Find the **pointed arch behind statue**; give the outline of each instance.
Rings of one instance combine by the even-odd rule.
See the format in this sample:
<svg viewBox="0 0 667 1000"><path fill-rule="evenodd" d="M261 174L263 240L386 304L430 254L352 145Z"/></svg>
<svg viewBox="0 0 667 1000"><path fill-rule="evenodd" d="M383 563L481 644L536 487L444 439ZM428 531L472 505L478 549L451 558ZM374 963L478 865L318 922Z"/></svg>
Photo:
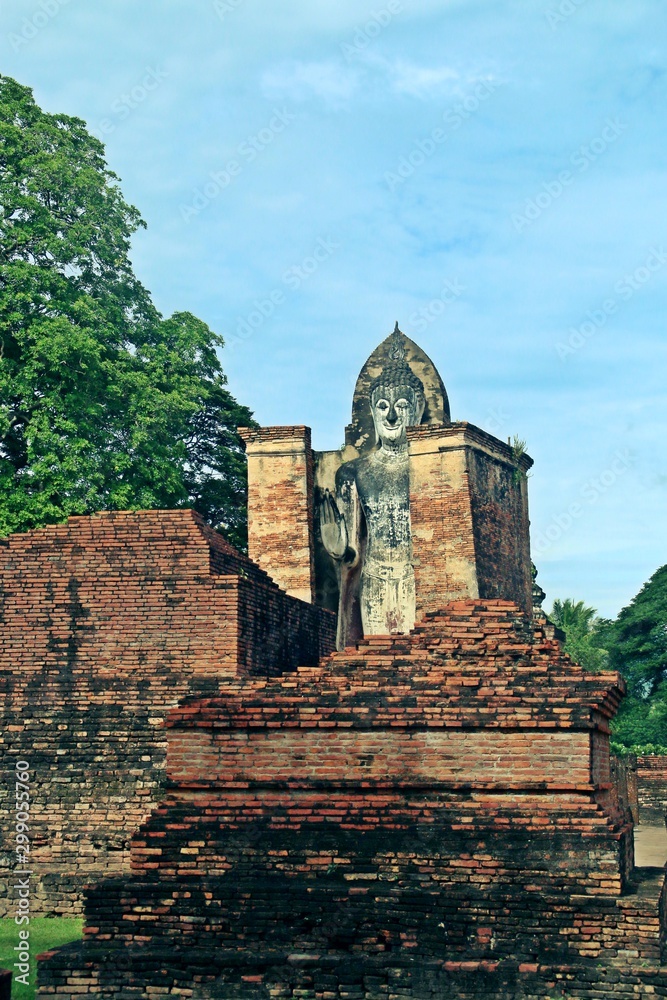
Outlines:
<svg viewBox="0 0 667 1000"><path fill-rule="evenodd" d="M370 387L374 378L379 375L386 363L392 341L397 332L400 334L406 362L423 383L426 400L426 405L421 423L431 425L449 425L451 421L448 397L441 377L432 361L420 347L396 328L393 333L383 340L367 359L360 372L356 382L353 399L351 423L346 427L346 445L354 447L360 455L376 445L374 427L370 404Z"/></svg>

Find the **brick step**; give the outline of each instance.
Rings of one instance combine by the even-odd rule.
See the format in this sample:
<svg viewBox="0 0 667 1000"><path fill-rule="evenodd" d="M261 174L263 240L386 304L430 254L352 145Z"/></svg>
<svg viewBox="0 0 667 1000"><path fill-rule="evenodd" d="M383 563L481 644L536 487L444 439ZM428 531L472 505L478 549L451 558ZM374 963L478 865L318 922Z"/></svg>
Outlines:
<svg viewBox="0 0 667 1000"><path fill-rule="evenodd" d="M664 892L665 878L663 868L634 868L630 883L620 897L607 897L573 896L570 901L581 911L575 923L579 943L583 941L582 954L593 959L602 959L613 967L625 967L629 964L638 965L661 966L665 961L665 928L661 902Z"/></svg>
<svg viewBox="0 0 667 1000"><path fill-rule="evenodd" d="M196 969L198 983L185 994L195 1000L258 1000L327 997L336 1000L385 1000L389 996L433 1000L451 996L461 1000L518 1000L580 1000L624 1000L629 996L667 997L667 968L637 961L620 968L609 968L593 962L577 967L539 962L434 960L398 955L356 955L341 951L326 954L267 949L260 954L250 951L234 952L187 948L132 947L126 950L120 962L103 947L76 944L48 954L41 963L39 997L69 1000L85 996L130 996L145 997L177 992L171 984L185 982L184 971Z"/></svg>

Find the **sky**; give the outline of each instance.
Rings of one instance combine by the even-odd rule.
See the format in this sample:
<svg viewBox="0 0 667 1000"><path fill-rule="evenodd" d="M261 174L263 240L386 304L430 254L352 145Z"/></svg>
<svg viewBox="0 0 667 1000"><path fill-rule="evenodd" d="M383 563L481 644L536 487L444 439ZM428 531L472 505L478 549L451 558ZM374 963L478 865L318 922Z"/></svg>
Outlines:
<svg viewBox="0 0 667 1000"><path fill-rule="evenodd" d="M106 146L108 164L148 225L132 240L135 270L164 314L189 309L227 340L220 357L232 392L265 425L308 424L317 449L337 448L343 440L356 377L366 358L397 322L433 359L447 387L454 420L467 420L505 440L518 435L535 461L529 485L533 555L547 599L572 597L613 618L667 558L667 396L665 392L667 284L667 5L652 0L324 0L4 0L0 9L0 71L31 87L41 108L82 118Z"/></svg>

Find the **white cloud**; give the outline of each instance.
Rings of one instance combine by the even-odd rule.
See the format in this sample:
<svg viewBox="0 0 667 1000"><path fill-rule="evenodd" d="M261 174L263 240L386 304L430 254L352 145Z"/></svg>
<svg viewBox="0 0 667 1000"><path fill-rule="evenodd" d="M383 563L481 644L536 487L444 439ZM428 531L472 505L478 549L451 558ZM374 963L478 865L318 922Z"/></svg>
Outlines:
<svg viewBox="0 0 667 1000"><path fill-rule="evenodd" d="M288 100L301 103L314 99L336 109L349 105L353 98L388 99L397 95L427 101L460 96L476 83L491 80L494 74L469 72L464 74L450 65L424 66L401 58L389 60L375 53L362 52L352 66L335 59L309 62L297 61L284 62L264 72L261 82L263 94L271 100Z"/></svg>
<svg viewBox="0 0 667 1000"><path fill-rule="evenodd" d="M356 69L344 66L335 60L305 63L299 61L282 64L265 72L262 78L262 91L270 100L290 100L296 102L303 102L313 97L318 98L331 107L340 107L347 103L357 90L359 85L359 74Z"/></svg>
<svg viewBox="0 0 667 1000"><path fill-rule="evenodd" d="M413 63L409 63L399 59L392 64L385 64L385 71L389 79L391 87L395 93L425 99L444 94L451 94L460 81L460 74L451 67L447 66L434 67L420 66Z"/></svg>

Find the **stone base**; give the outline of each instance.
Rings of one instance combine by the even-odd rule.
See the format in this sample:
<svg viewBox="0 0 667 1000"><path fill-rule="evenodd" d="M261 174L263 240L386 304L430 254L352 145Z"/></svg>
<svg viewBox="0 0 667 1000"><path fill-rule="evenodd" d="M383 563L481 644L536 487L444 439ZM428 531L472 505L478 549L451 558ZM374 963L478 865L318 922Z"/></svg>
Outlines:
<svg viewBox="0 0 667 1000"><path fill-rule="evenodd" d="M558 643L506 601L456 602L406 636L370 638L313 666L275 679L227 679L218 697L188 701L168 717L168 796L132 839L133 878L108 881L89 892L86 905L87 941L80 949L63 949L41 965L41 997L182 995L191 997L391 1000L588 997L667 994L667 970L662 970L665 903L660 870L633 868L632 825L610 782L607 722L618 704L621 681L615 674L586 674L563 654Z"/></svg>
<svg viewBox="0 0 667 1000"><path fill-rule="evenodd" d="M384 1000L519 1000L569 1000L575 998L606 1000L646 996L667 997L667 969L658 965L626 963L620 969L591 961L573 966L489 960L425 960L408 956L351 956L347 953L311 954L266 951L261 957L237 952L219 952L214 960L206 949L190 949L179 957L161 950L133 948L113 958L103 948L88 952L80 945L69 945L45 960L38 997L73 1000L78 997L146 998L161 995L188 997L194 1000Z"/></svg>

